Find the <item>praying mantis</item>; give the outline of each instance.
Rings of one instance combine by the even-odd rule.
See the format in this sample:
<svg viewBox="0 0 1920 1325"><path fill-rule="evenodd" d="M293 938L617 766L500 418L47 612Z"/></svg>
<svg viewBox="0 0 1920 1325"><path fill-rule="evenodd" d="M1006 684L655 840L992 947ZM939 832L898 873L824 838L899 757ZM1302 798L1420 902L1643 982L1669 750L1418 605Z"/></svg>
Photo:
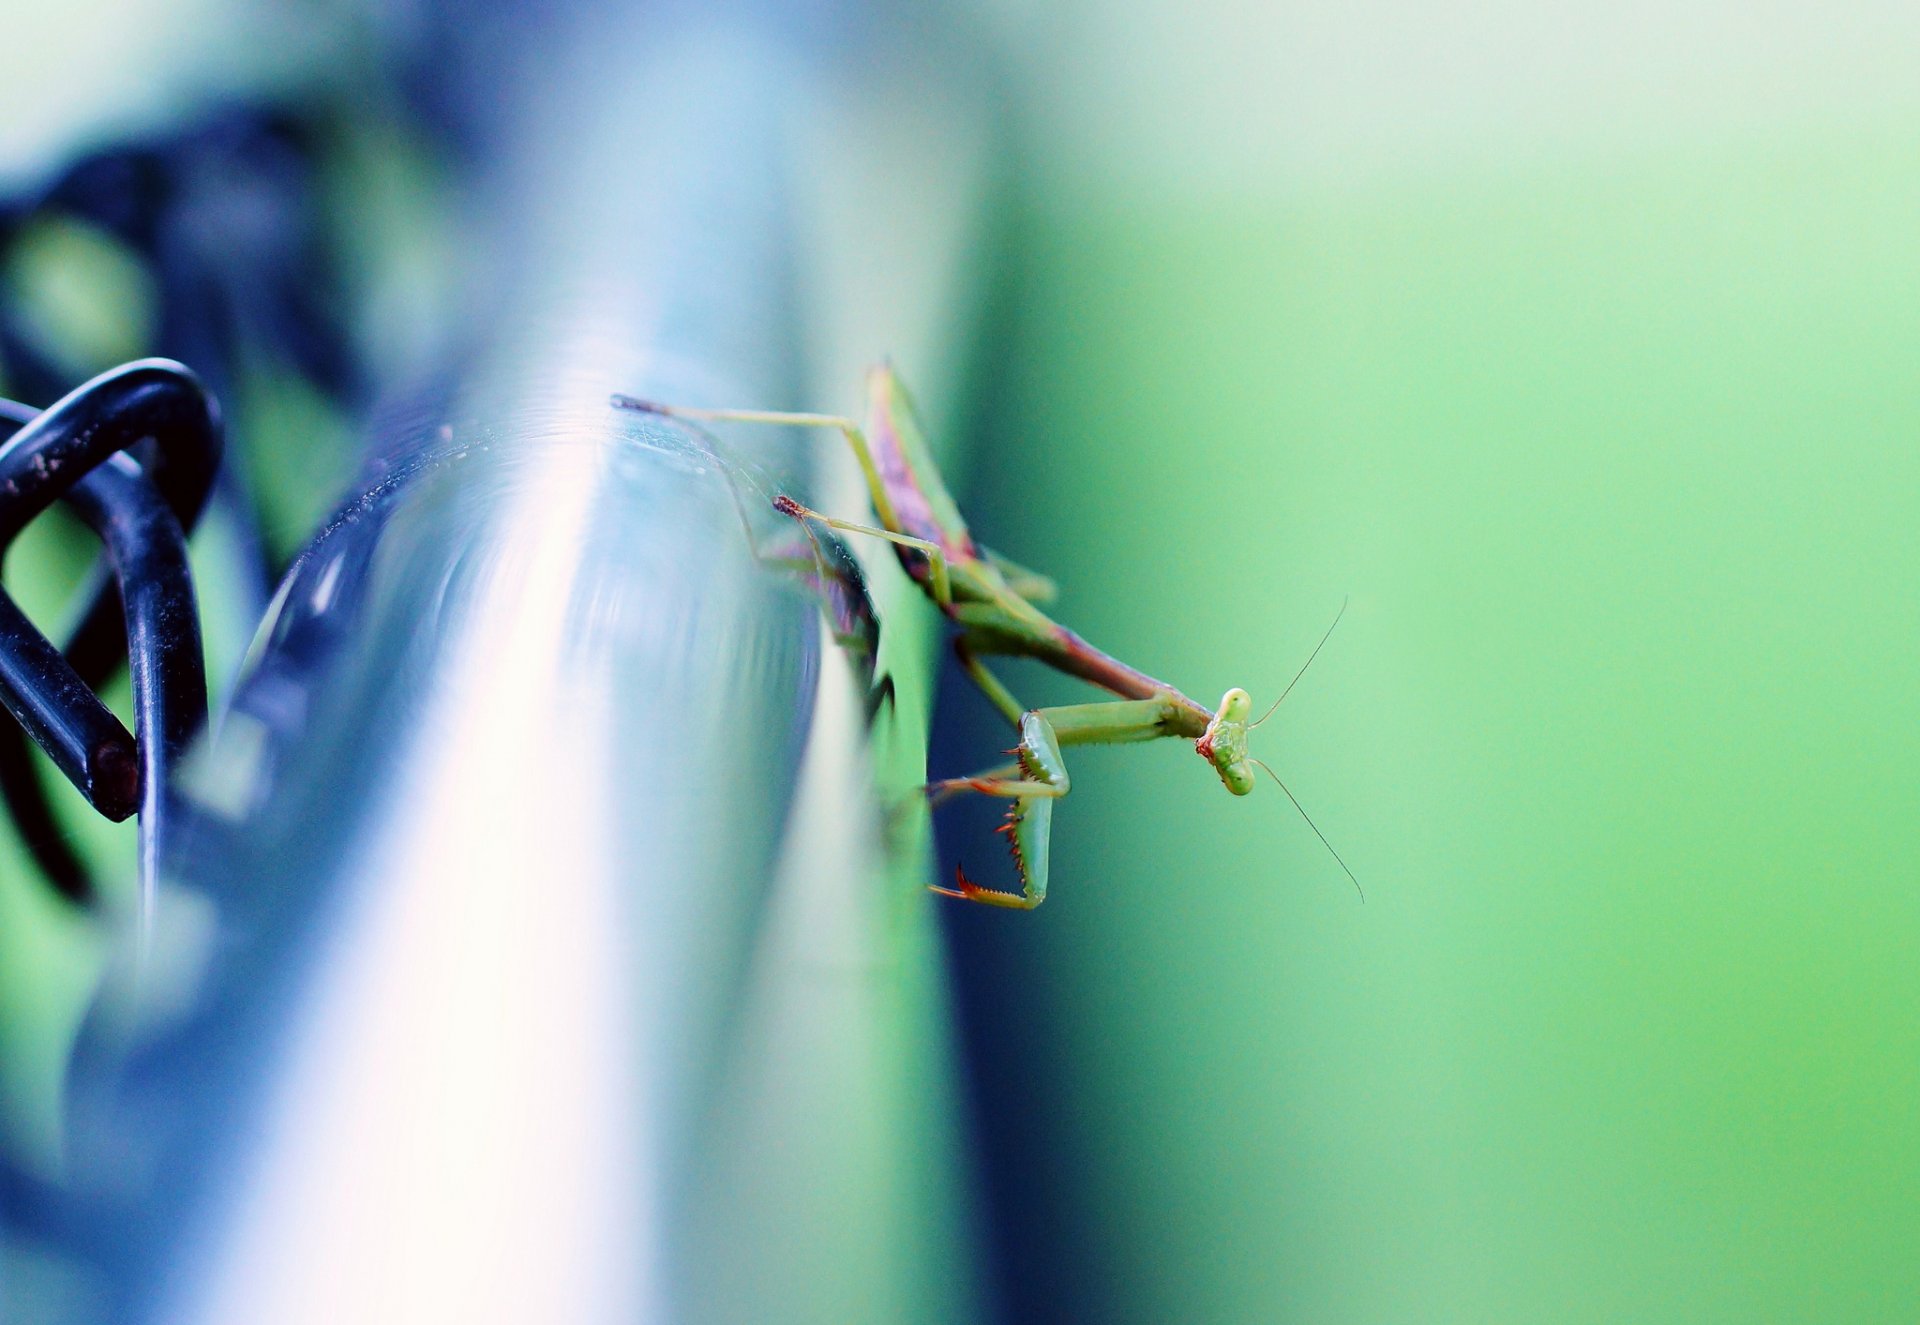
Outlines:
<svg viewBox="0 0 1920 1325"><path fill-rule="evenodd" d="M799 426L837 431L848 443L868 488L878 526L822 514L783 494L771 499L775 510L800 522L891 542L905 571L959 630L954 646L962 669L1019 734L1013 762L974 775L928 782L926 789L934 803L967 792L1009 801L1004 825L1021 887L1019 893L980 887L956 866L956 887L930 886L938 894L999 907L1031 910L1047 899L1053 806L1072 790L1063 749L1076 745L1132 743L1167 738L1190 739L1230 793L1242 797L1254 790L1256 765L1271 776L1357 887L1359 882L1278 775L1248 752L1248 734L1268 719L1310 666L1345 611L1346 604L1280 698L1256 721L1248 691L1230 687L1215 710L1095 647L1040 609L1056 597L1053 582L976 542L935 464L911 398L892 366L882 362L867 374L867 424L843 416L762 410L681 407L615 394L613 406L678 420ZM1034 709L1022 705L984 661L995 656L1031 658L1118 695L1118 699Z"/></svg>

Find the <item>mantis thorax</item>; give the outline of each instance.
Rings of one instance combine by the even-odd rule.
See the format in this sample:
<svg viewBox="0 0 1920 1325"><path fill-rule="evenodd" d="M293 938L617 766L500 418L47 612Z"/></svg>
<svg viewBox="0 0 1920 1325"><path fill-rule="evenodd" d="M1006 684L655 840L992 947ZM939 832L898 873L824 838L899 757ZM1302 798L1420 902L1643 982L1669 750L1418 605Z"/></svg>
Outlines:
<svg viewBox="0 0 1920 1325"><path fill-rule="evenodd" d="M1226 692L1218 709L1203 734L1196 742L1196 750L1212 764L1227 789L1235 795L1247 795L1255 784L1253 765L1247 754L1248 719L1251 715L1251 698L1245 690L1235 687Z"/></svg>

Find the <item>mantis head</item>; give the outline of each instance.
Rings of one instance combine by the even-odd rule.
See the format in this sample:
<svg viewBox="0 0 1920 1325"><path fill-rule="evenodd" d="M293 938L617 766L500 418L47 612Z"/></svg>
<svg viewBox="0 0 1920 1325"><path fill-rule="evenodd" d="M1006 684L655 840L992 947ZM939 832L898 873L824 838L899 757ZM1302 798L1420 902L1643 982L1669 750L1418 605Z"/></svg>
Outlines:
<svg viewBox="0 0 1920 1325"><path fill-rule="evenodd" d="M1252 702L1247 691L1236 686L1226 691L1219 706L1196 744L1197 751L1211 763L1229 791L1238 796L1249 795L1255 783L1254 768L1263 767L1286 792L1285 784L1261 761L1251 758L1247 751L1248 733L1271 717L1311 665L1343 617L1347 604L1343 601L1341 608L1306 661L1273 704L1258 720L1250 721Z"/></svg>
<svg viewBox="0 0 1920 1325"><path fill-rule="evenodd" d="M1319 653L1346 610L1344 601L1340 611L1298 673L1269 709L1257 720L1249 721L1252 705L1248 692L1237 687L1228 690L1196 744L1196 750L1212 764L1227 789L1239 797L1250 793L1255 782L1254 767L1266 770L1352 882L1364 901L1358 880L1285 783L1263 762L1247 754L1248 733L1271 717Z"/></svg>
<svg viewBox="0 0 1920 1325"><path fill-rule="evenodd" d="M1236 687L1227 691L1204 733L1196 742L1196 750L1213 765L1226 788L1237 796L1249 795L1255 784L1254 764L1247 753L1252 701L1246 690Z"/></svg>
<svg viewBox="0 0 1920 1325"><path fill-rule="evenodd" d="M1211 763L1228 790L1239 797L1249 794L1255 784L1254 767L1266 770L1359 891L1359 882L1286 785L1264 762L1253 758L1247 752L1248 732L1266 720L1278 706L1279 700L1260 719L1250 722L1251 699L1245 690L1236 687L1227 691L1203 734L1196 742L1196 750Z"/></svg>

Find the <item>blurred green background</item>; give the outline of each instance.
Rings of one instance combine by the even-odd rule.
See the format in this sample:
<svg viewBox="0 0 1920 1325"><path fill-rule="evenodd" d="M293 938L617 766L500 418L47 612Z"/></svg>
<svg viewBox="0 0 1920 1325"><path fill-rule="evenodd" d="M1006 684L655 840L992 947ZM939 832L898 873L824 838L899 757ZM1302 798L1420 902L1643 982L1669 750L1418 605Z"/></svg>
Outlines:
<svg viewBox="0 0 1920 1325"><path fill-rule="evenodd" d="M1366 884L1365 905L1273 787L1238 803L1182 748L1077 754L1074 795L1056 817L1053 902L1035 916L953 916L1013 1316L1148 1321L1898 1321L1920 1316L1920 972L1915 498L1920 498L1920 88L1910 76L1920 13L1883 4L1758 11L1729 5L1241 6L1216 1L1004 13L1020 36L1026 159L969 491L975 528L1064 584L1060 615L1103 646L1209 701L1239 683L1264 707L1350 593L1347 621L1258 743ZM978 764L998 735L982 705L956 700L936 760ZM1020 673L1023 700L1064 699L1073 687Z"/></svg>

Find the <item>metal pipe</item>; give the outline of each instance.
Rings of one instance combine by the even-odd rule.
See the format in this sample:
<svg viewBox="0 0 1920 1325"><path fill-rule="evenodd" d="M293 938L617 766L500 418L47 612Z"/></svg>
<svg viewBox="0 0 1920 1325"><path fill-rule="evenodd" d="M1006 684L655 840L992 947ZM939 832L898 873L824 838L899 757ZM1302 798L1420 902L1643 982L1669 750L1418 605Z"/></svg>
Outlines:
<svg viewBox="0 0 1920 1325"><path fill-rule="evenodd" d="M67 1194L28 1224L114 1319L134 1321L929 1319L969 1315L973 1290L938 970L910 822L876 796L864 705L810 595L757 560L721 471L665 425L608 408L611 392L711 402L801 400L802 359L827 356L799 210L831 82L772 21L726 23L689 11L580 42L545 67L549 97L526 108L476 272L470 342L437 387L388 410L363 486L283 582L230 708L183 778L185 823L138 970L97 1009L74 1071ZM896 761L920 780L928 652L910 629L891 648L895 675L912 679ZM899 289L931 292L956 263L951 224L891 255ZM869 333L911 328L931 347L944 310L924 306ZM969 200L959 161L933 170L934 199ZM775 437L758 457L798 479L806 466Z"/></svg>

